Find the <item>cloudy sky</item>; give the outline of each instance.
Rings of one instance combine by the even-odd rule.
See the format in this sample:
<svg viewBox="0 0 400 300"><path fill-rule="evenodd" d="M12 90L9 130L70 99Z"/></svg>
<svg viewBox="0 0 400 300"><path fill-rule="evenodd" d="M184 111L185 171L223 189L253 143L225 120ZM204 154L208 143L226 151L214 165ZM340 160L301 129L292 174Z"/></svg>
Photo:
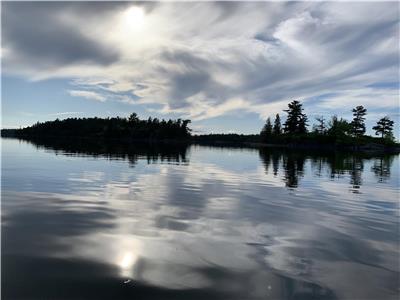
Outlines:
<svg viewBox="0 0 400 300"><path fill-rule="evenodd" d="M395 2L366 2L362 3L324 2L190 2L183 3L129 2L40 2L32 3L2 2L2 127L16 127L29 125L34 122L58 118L92 116L126 116L135 110L143 119L149 116L164 118L191 118L195 132L231 132L254 133L259 131L266 117L281 113L290 100L297 99L302 101L312 124L316 116L337 114L351 119L351 108L357 105L365 105L369 112L367 125L371 126L378 118L387 115L399 121L399 4Z"/></svg>

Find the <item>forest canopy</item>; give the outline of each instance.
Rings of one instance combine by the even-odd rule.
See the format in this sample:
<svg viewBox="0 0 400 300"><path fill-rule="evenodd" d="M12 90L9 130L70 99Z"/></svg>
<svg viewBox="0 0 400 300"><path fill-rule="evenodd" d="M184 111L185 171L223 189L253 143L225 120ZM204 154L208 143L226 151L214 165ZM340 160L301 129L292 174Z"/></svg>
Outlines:
<svg viewBox="0 0 400 300"><path fill-rule="evenodd" d="M161 120L151 117L146 120L140 120L136 113L132 113L128 118L115 117L111 118L69 118L62 120L57 119L53 121L39 122L31 126L22 129L12 130L13 135L18 136L52 136L63 137L61 136L82 137L113 138L148 139L185 139L189 137L191 130L188 126L191 120L184 120L180 119L174 120Z"/></svg>
<svg viewBox="0 0 400 300"><path fill-rule="evenodd" d="M263 144L313 146L342 146L376 144L389 145L397 145L393 134L394 122L387 116L382 117L372 128L379 139L366 135L366 127L365 122L368 109L360 105L352 109L353 120L346 120L335 115L328 119L323 116L317 116L310 132L309 120L300 101L293 100L284 111L286 115L283 122L278 112L273 120L268 118L259 134L215 134L191 135L191 129L187 126L192 122L187 119L166 120L150 117L146 120L141 120L135 112L124 118L119 117L105 118L69 118L62 120L57 119L53 121L39 122L31 126L20 129L2 129L2 136L25 137L72 137L116 139L125 140L149 140L153 141L162 140L181 140L204 144Z"/></svg>

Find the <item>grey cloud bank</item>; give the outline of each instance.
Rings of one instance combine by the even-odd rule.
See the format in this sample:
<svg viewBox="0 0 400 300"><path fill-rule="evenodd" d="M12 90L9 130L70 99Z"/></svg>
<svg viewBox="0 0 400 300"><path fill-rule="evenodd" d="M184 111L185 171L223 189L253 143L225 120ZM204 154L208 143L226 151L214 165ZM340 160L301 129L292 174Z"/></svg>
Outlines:
<svg viewBox="0 0 400 300"><path fill-rule="evenodd" d="M31 80L44 80L54 78L68 78L73 83L69 94L103 101L112 94L128 103L157 106L160 113L176 113L197 120L220 116L237 111L255 113L264 118L282 110L288 101L295 98L310 104L310 114L348 112L354 105L363 104L378 114L396 114L398 106L399 58L399 5L395 2L336 3L332 2L276 2L138 3L118 2L56 3L43 2L39 3L3 3L2 48L4 74L19 75ZM388 82L394 83L394 87L382 89L378 86Z"/></svg>

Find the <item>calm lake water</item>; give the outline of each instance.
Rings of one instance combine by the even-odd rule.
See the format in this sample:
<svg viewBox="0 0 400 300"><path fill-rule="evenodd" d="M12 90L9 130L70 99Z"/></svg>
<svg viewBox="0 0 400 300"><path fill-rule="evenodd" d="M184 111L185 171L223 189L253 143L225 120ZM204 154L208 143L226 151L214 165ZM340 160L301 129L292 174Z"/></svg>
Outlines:
<svg viewBox="0 0 400 300"><path fill-rule="evenodd" d="M215 148L198 146L136 147L122 148L64 141L51 144L2 139L2 228L1 263L2 299L239 299L399 299L399 156L361 157L338 155L313 155L306 153L250 149Z"/></svg>

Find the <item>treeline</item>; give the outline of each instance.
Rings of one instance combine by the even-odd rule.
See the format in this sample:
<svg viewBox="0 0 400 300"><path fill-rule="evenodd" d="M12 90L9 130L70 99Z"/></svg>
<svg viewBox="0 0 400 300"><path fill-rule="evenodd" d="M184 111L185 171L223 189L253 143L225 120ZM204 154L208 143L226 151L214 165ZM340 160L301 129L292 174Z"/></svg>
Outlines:
<svg viewBox="0 0 400 300"><path fill-rule="evenodd" d="M10 130L2 130L2 136L28 137L32 136L49 137L82 137L128 139L155 139L159 140L164 139L186 139L190 137L191 130L188 126L191 120L183 120L179 119L175 120L160 120L156 118L150 118L146 120L140 120L136 113L133 113L127 118L116 117L112 118L69 118L62 120L49 121L41 123L39 122L26 128Z"/></svg>
<svg viewBox="0 0 400 300"><path fill-rule="evenodd" d="M146 120L141 120L135 112L126 118L117 117L109 118L69 118L62 120L39 122L31 126L20 129L1 129L1 135L21 138L42 137L71 137L117 139L126 141L141 140L159 141L164 140L180 140L189 141L200 144L242 146L256 146L260 144L274 144L278 146L287 146L325 148L340 147L353 150L389 150L394 149L399 152L399 144L395 142L393 134L394 122L386 116L377 121L376 125L372 128L380 138L376 138L365 135L366 129L365 121L368 110L362 106L358 106L353 109L353 119L350 121L334 116L327 120L322 116L316 118L316 122L309 131L309 120L300 102L295 100L288 104L288 108L284 110L287 114L285 122L281 122L280 114L276 114L274 121L268 118L260 133L247 135L239 134L221 134L191 135L191 130L188 126L191 121L179 119L175 120L161 120L150 117Z"/></svg>
<svg viewBox="0 0 400 300"><path fill-rule="evenodd" d="M346 145L372 143L371 142L383 144L395 144L393 133L394 122L390 118L386 116L377 121L376 125L372 128L380 138L378 139L365 135L366 129L365 121L367 113L367 109L362 106L358 106L352 109L353 117L351 121L346 120L335 115L328 120L321 116L316 118L316 122L312 127L312 131L308 131L309 120L303 109L302 105L299 101L295 100L288 104L288 109L284 110L287 113L286 120L282 125L279 113L277 113L273 122L268 118L260 133L260 141L264 143L277 144L286 144L290 143L307 144L333 144Z"/></svg>
<svg viewBox="0 0 400 300"><path fill-rule="evenodd" d="M230 134L214 134L196 135L192 137L192 141L199 144L206 145L220 145L235 146L243 144L260 143L260 134L249 134L249 135L229 133Z"/></svg>

